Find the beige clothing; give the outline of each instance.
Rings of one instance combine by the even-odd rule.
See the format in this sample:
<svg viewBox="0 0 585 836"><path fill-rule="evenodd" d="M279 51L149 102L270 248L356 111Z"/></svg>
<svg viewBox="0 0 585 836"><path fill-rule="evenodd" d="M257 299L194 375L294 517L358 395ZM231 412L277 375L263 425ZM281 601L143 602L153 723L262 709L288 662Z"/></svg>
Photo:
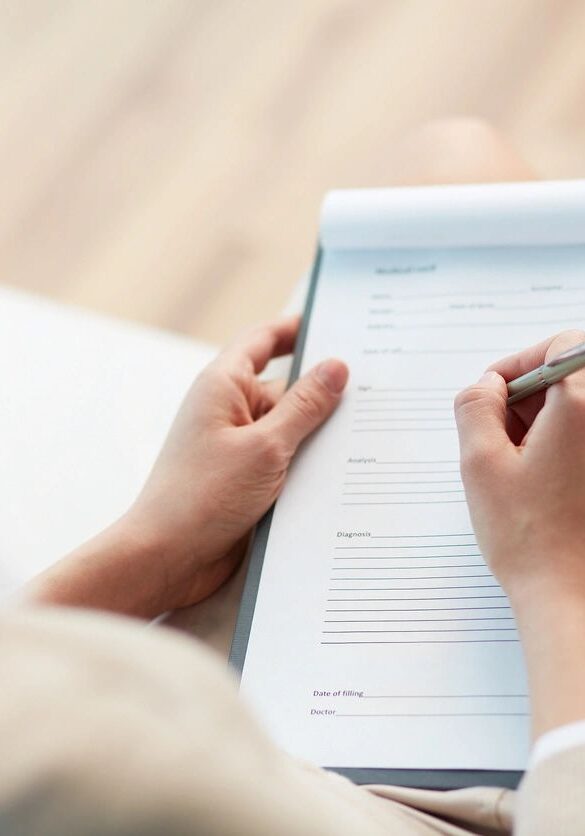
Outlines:
<svg viewBox="0 0 585 836"><path fill-rule="evenodd" d="M198 642L163 627L146 628L131 620L61 609L6 610L0 617L0 834L54 836L113 834L117 836L252 836L381 836L385 834L506 834L513 830L522 836L572 835L585 833L585 814L579 802L585 774L585 749L575 749L543 763L525 781L518 794L489 788L443 793L387 787L360 788L341 777L289 758L268 740L239 699L236 688L220 661Z"/></svg>

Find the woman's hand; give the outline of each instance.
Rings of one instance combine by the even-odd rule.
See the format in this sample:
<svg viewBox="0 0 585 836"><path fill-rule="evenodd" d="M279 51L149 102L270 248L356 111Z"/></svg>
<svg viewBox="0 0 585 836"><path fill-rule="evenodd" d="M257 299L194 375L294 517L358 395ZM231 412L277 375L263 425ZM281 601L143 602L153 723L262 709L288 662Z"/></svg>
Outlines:
<svg viewBox="0 0 585 836"><path fill-rule="evenodd" d="M585 333L573 331L563 333L525 351L494 364L479 382L460 393L456 401L456 416L460 437L462 475L468 498L473 523L483 554L505 589L513 597L534 586L572 588L578 583L585 591L585 370L573 374L549 389L506 408L506 382L535 368L585 339Z"/></svg>
<svg viewBox="0 0 585 836"><path fill-rule="evenodd" d="M199 376L186 397L145 486L135 503L119 522L46 572L31 586L30 597L40 601L98 607L147 616L195 603L210 595L231 575L241 558L248 532L275 501L281 489L290 463L301 442L329 417L338 403L348 378L347 366L337 360L324 361L285 391L282 382L263 382L257 376L272 358L292 352L300 321L296 316L257 329L228 346Z"/></svg>
<svg viewBox="0 0 585 836"><path fill-rule="evenodd" d="M507 408L506 382L540 365L585 340L583 331L565 332L538 345L493 365L477 384L459 393L455 410L460 439L462 476L466 491L472 522L484 557L508 595L514 609L523 642L531 686L535 734L585 716L585 370L576 372L547 390Z"/></svg>
<svg viewBox="0 0 585 836"><path fill-rule="evenodd" d="M188 393L155 466L131 513L156 544L165 566L168 594L167 608L187 605L208 596L231 574L241 557L240 542L276 499L282 487L290 462L300 443L324 421L336 407L349 375L346 366L336 359L323 362L283 393L283 382L263 382L257 376L272 358L292 352L300 323L297 316L254 330L226 349L202 373Z"/></svg>

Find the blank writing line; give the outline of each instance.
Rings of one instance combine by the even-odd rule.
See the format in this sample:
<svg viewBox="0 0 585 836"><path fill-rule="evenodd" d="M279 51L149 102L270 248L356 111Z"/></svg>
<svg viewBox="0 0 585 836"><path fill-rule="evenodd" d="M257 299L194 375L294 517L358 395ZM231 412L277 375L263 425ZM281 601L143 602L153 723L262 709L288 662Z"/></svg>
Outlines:
<svg viewBox="0 0 585 836"><path fill-rule="evenodd" d="M362 551L381 550L388 551L390 555L398 558L411 559L435 558L440 559L448 558L450 555L440 551L436 554L426 550L453 549L458 548L477 548L477 543L473 542L462 542L458 543L441 544L429 543L418 545L396 545L388 544L376 546L334 547L334 550L349 550L353 549ZM471 554L461 553L456 553L452 555L453 557L476 556L480 556L480 552ZM355 555L357 559L366 559L370 557L375 560L375 555L361 555ZM402 550L412 552L403 556L394 554L394 552ZM414 549L426 551L419 553L413 552ZM347 556L347 559L351 559L354 555Z"/></svg>
<svg viewBox="0 0 585 836"><path fill-rule="evenodd" d="M413 535L402 534L392 535L372 535L371 539L416 539L431 538L454 537L473 537L475 532L463 532L461 533L442 533L419 535L421 534Z"/></svg>
<svg viewBox="0 0 585 836"><path fill-rule="evenodd" d="M426 298L464 297L481 296L503 296L525 294L530 295L534 293L542 292L539 288L525 287L526 288L511 290L513 289L493 291L477 291L463 290L459 292L441 292L432 294L420 293L403 296L390 295L388 298L395 300L407 301L411 299ZM575 286L573 287L564 287L558 288L558 291L563 292L584 290L585 287Z"/></svg>
<svg viewBox="0 0 585 836"><path fill-rule="evenodd" d="M323 630L323 634L356 634L389 633L393 634L412 633L432 633L436 632L443 633L486 632L516 632L515 628L507 628L492 627L488 628L446 628L448 629L433 628L425 630L420 628L399 630L392 629L382 630Z"/></svg>
<svg viewBox="0 0 585 836"><path fill-rule="evenodd" d="M401 695L396 694L392 695L365 695L360 699L448 699L452 698L457 699L463 698L467 699L476 698L495 698L499 699L508 698L528 698L528 694L423 694Z"/></svg>
<svg viewBox="0 0 585 836"><path fill-rule="evenodd" d="M385 598L344 598L340 599L336 598L328 598L327 602L362 602L403 601L401 602L414 601L457 600L477 600L500 599L506 599L506 595L471 595L449 596L427 596L420 598L411 597ZM461 589L470 589L474 587L458 587ZM489 588L497 588L495 587L486 587Z"/></svg>
<svg viewBox="0 0 585 836"><path fill-rule="evenodd" d="M351 429L351 432L356 433L362 433L366 432L370 433L375 432L385 432L389 433L402 432L433 432L448 431L455 432L456 428L454 424L452 427L423 427L383 428Z"/></svg>
<svg viewBox="0 0 585 836"><path fill-rule="evenodd" d="M553 325L574 324L576 320L574 317L567 319L558 319L538 321L520 321L516 322L512 321L492 321L482 322L478 321L472 322L446 322L424 323L408 325L391 326L393 330L409 330L435 328L439 329L444 328L450 329L456 327L468 328L487 327L510 327L531 326L544 325L548 326Z"/></svg>
<svg viewBox="0 0 585 836"><path fill-rule="evenodd" d="M424 408L416 407L391 407L375 408L370 407L366 408L355 409L355 413L389 412L452 412L452 407L422 407Z"/></svg>
<svg viewBox="0 0 585 836"><path fill-rule="evenodd" d="M343 482L344 485L349 486L389 485L401 484L406 485L446 484L463 484L459 478L455 480L426 480L422 481L408 480L406 482L398 480L370 482L350 481Z"/></svg>
<svg viewBox="0 0 585 836"><path fill-rule="evenodd" d="M494 589L499 588L498 583L486 585L457 585L451 586L415 587L387 587L365 588L330 588L328 591L389 591L420 591L466 589ZM417 578L408 578L408 580L414 580ZM492 577L488 575L484 577Z"/></svg>
<svg viewBox="0 0 585 836"><path fill-rule="evenodd" d="M452 469L450 470L422 471L358 471L360 472L347 471L345 475L352 475L369 476L373 475L377 476L384 475L431 475L436 474L440 475L447 474L460 473L460 469ZM424 535L427 536L450 536L448 535ZM456 537L461 535L452 535Z"/></svg>
<svg viewBox="0 0 585 836"><path fill-rule="evenodd" d="M499 606L489 605L491 606L455 607L436 607L414 608L370 608L366 609L354 608L332 609L326 609L326 612L355 613L360 612L370 613L379 612L443 612L463 611L506 610L512 610L509 605ZM426 599L407 599L410 600L438 600L425 598ZM460 600L458 599L443 599L446 600ZM355 599L361 602L364 599ZM494 596L496 597L504 597L506 596ZM395 599L399 601L405 599Z"/></svg>
<svg viewBox="0 0 585 836"><path fill-rule="evenodd" d="M400 556L391 556L387 557L379 556L356 556L355 560L409 560L408 566L384 567L379 564L371 567L350 567L346 566L337 568L342 571L351 568L357 569L361 568L365 569L394 571L392 570L402 570L410 568L414 570L427 569L462 568L471 568L471 566L481 567L485 567L485 563L480 563L468 565L464 564L456 564L448 567L444 564L440 564L436 566L430 566L427 564L412 566L410 560L418 560L433 559L433 557L440 558L441 556L436 556L431 555L427 556L419 556L411 558ZM347 557L335 557L334 560L339 561L351 560L353 558ZM476 555L461 555L461 557L466 557L471 556L482 557L478 554ZM460 555L451 555L443 557L457 557Z"/></svg>
<svg viewBox="0 0 585 836"><path fill-rule="evenodd" d="M462 489L451 489L445 490L441 489L437 490L432 489L428 490L407 491L407 490L392 491L374 492L370 491L364 492L343 492L342 496L360 496L383 495L427 495L431 494L435 495L440 494L448 494L463 493L465 489L461 488Z"/></svg>
<svg viewBox="0 0 585 836"><path fill-rule="evenodd" d="M519 643L519 639L438 639L434 640L393 640L389 641L379 640L352 640L330 641L321 641L320 645L361 645L371 644L384 645L413 644L420 645L424 644L467 643L471 643L475 644L482 643Z"/></svg>
<svg viewBox="0 0 585 836"><path fill-rule="evenodd" d="M468 575L455 575L441 576L437 575L425 576L414 575L401 577L397 576L373 577L374 576L364 577L348 577L348 578L334 577L330 578L334 582L349 581L371 581L380 580L384 581L397 580L409 580L414 579L418 580L437 579L466 578L470 578L493 577L488 573L480 574L476 573ZM426 567L418 567L418 569L427 569L432 568L443 569L443 566L433 567L424 566ZM481 568L487 568L483 564L475 564ZM410 567L400 567L401 570ZM418 570L414 566L413 571ZM457 566L452 568L461 568Z"/></svg>
<svg viewBox="0 0 585 836"><path fill-rule="evenodd" d="M385 388L371 387L371 391L376 392L422 392L447 391L458 391L463 386L447 387L426 387L408 388L384 387Z"/></svg>
<svg viewBox="0 0 585 836"><path fill-rule="evenodd" d="M447 622L456 621L515 621L511 615L501 615L493 616L486 615L476 618L325 618L323 624L392 624L396 623L400 624L416 622L420 622L426 624L433 621ZM404 611L408 614L408 609Z"/></svg>
<svg viewBox="0 0 585 836"><path fill-rule="evenodd" d="M466 499L461 499L459 500L449 500L415 501L395 501L373 502L342 502L341 504L345 506L363 506L386 505L401 505L405 504L416 505L450 504L457 503L465 503Z"/></svg>
<svg viewBox="0 0 585 836"><path fill-rule="evenodd" d="M478 716L487 717L526 717L530 715L526 712L484 712L462 713L416 713L410 712L408 713L381 713L377 714L365 713L336 713L333 717L359 717L363 718L368 717L378 718L391 717L398 717L402 718L407 717L472 717Z"/></svg>
<svg viewBox="0 0 585 836"><path fill-rule="evenodd" d="M498 606L489 605L491 606L455 607L436 607L414 608L372 608L366 609L354 608L332 609L326 609L326 612L353 613L362 612L368 613L381 612L443 612L463 611L506 610L511 610L510 605ZM436 599L407 599L410 600L438 600ZM458 599L444 599L447 600L460 600ZM360 602L364 599L358 599Z"/></svg>
<svg viewBox="0 0 585 836"><path fill-rule="evenodd" d="M467 290L447 292L441 292L430 294L424 292L415 294L405 295L390 295L387 297L393 301L397 300L402 301L409 301L412 299L445 298L452 297L493 296L501 296L510 295L529 294L534 291L530 288L521 288L523 289L494 291L473 291Z"/></svg>
<svg viewBox="0 0 585 836"><path fill-rule="evenodd" d="M516 353L520 347L513 347L505 348L501 347L495 348L476 348L454 349L441 349L437 348L421 349L400 349L393 354L406 355L446 354L459 355L480 354L485 353L502 355L503 354ZM363 352L368 354L367 350Z"/></svg>
<svg viewBox="0 0 585 836"><path fill-rule="evenodd" d="M367 581L380 580L388 581L393 580L425 580L430 579L434 580L443 579L451 579L486 578L490 578L493 576L487 572L481 574L477 573L465 575L453 574L445 576L441 575L421 576L417 575L403 576L393 576L381 578L370 577L362 578L350 577L352 578L333 578L333 582L363 580ZM423 567L426 569L429 567ZM338 591L337 589L332 591Z"/></svg>
<svg viewBox="0 0 585 836"><path fill-rule="evenodd" d="M400 555L389 555L385 556L375 555L363 555L341 556L334 556L334 560L409 560L444 559L463 557L482 557L481 553L475 553L444 554L408 555L404 556Z"/></svg>
<svg viewBox="0 0 585 836"><path fill-rule="evenodd" d="M395 417L358 418L353 421L357 424L362 423L377 423L384 422L399 423L408 421L411 422L427 422L452 421L452 410L444 410L449 412L449 417L428 417L416 417L410 418L405 416ZM409 413L412 410L401 410Z"/></svg>
<svg viewBox="0 0 585 836"><path fill-rule="evenodd" d="M469 543L430 544L401 546L403 545L363 546L340 546L334 547L335 550L354 549L366 549L370 550L377 549L383 549L388 550L393 549L438 548L467 547L476 545L476 541ZM458 536L456 535L427 535L428 537L451 536ZM393 539L407 539L407 536L397 536ZM370 539L382 539L379 535ZM469 535L459 535L462 536L471 536ZM410 537L416 537L415 534ZM390 539L389 537L383 539Z"/></svg>
<svg viewBox="0 0 585 836"><path fill-rule="evenodd" d="M413 568L413 570L425 568L426 569L466 568L478 568L485 567L485 563L481 562L470 564L440 564L433 566L426 564L422 566L412 566L410 561L420 559L416 557L406 558L395 557L394 559L403 559L408 561L408 566L395 567L396 570ZM356 566L332 567L332 571L339 571L358 570L385 571L384 567L377 565L372 567L360 566ZM331 580L349 580L349 578L338 578L332 577ZM392 567L388 567L386 571L393 571ZM354 579L367 579L365 578L351 578ZM377 578L367 578L370 579L379 579Z"/></svg>
<svg viewBox="0 0 585 836"><path fill-rule="evenodd" d="M411 308L407 310L399 310L395 308L384 307L380 308L369 308L368 313L374 315L410 316L424 314L467 313L470 311L484 310L490 313L503 310L512 310L545 309L557 307L572 307L571 302L557 305L511 306L503 306L492 303L470 303L466 306L450 303L445 305L422 308ZM576 302L573 304L585 304L585 302Z"/></svg>
<svg viewBox="0 0 585 836"><path fill-rule="evenodd" d="M508 306L496 305L495 310L519 310L523 311L530 310L536 310L540 309L547 310L553 308L560 308L581 306L585 305L585 301L581 300L573 300L573 301L562 303L554 303L521 306L516 305Z"/></svg>
<svg viewBox="0 0 585 836"><path fill-rule="evenodd" d="M443 397L437 398L435 397L405 398L384 397L386 398L366 399L357 399L356 404L377 403L397 403L405 401L410 402L427 402L431 401L434 402L443 401L448 403L452 403L452 398ZM429 391L424 388L419 391ZM411 463L420 463L418 462L408 462ZM391 462L394 463L401 463L399 462Z"/></svg>

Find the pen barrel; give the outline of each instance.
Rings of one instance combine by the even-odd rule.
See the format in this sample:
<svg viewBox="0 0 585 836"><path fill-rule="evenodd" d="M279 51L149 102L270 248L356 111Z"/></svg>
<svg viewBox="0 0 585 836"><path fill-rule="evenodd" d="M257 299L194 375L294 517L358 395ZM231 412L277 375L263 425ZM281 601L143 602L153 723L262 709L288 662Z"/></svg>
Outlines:
<svg viewBox="0 0 585 836"><path fill-rule="evenodd" d="M508 403L510 404L541 390L545 388L549 385L549 381L543 376L543 366L528 372L507 384L508 394Z"/></svg>
<svg viewBox="0 0 585 836"><path fill-rule="evenodd" d="M573 357L569 357L554 365L544 365L523 375L507 384L508 392L508 404L510 405L550 386L560 381L569 375L585 367L585 355L581 354Z"/></svg>
<svg viewBox="0 0 585 836"><path fill-rule="evenodd" d="M567 376L585 367L585 355L575 355L577 356L567 358L557 365L543 367L546 371L545 375L548 385L558 382Z"/></svg>

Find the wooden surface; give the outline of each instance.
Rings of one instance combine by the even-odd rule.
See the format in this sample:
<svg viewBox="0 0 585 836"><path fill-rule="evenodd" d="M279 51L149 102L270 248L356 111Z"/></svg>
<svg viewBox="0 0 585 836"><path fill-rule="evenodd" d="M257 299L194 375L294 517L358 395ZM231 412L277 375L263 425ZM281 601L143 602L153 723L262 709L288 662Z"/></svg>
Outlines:
<svg viewBox="0 0 585 836"><path fill-rule="evenodd" d="M585 2L575 0L274 0L0 0L0 280L110 313L221 342L238 328L277 312L312 257L319 205L324 191L335 186L386 185L393 181L392 144L423 120L454 114L479 115L508 133L531 162L548 177L585 176Z"/></svg>

